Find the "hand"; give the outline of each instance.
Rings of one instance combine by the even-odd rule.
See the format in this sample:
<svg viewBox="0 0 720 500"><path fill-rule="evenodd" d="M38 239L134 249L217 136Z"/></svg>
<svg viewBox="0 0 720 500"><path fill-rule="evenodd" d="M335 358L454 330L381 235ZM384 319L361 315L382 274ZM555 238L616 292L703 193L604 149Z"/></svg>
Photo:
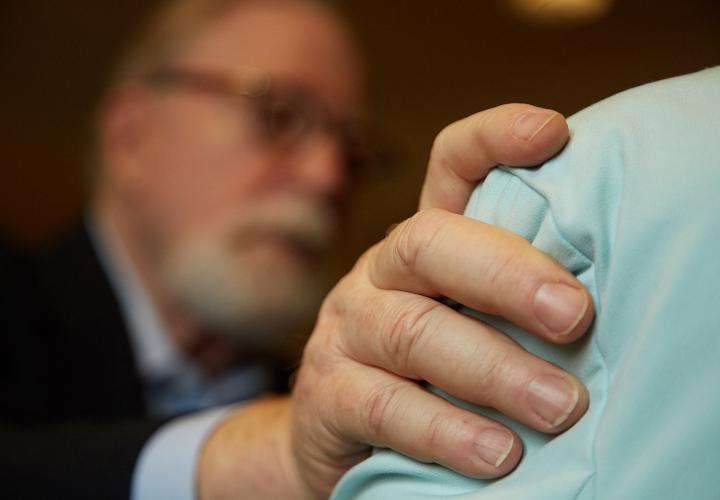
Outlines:
<svg viewBox="0 0 720 500"><path fill-rule="evenodd" d="M588 326L593 315L590 296L570 273L521 238L504 230L451 213L462 211L473 188L498 163L521 166L538 164L556 153L567 140L567 126L559 114L523 105L508 105L479 113L447 127L435 140L418 214L396 227L386 239L370 249L325 300L315 331L307 346L294 393L294 449L303 476L313 491L325 495L346 469L369 454L368 444L391 448L422 461L437 462L473 477L492 477L508 473L521 458L521 442L510 430L491 420L456 407L421 388L416 381L426 381L463 400L495 408L514 419L543 432L559 432L571 426L587 409L587 393L579 381L557 367L529 354L503 334L436 301L437 297L446 296L477 310L503 316L523 328L551 342L565 343L576 339Z"/></svg>
<svg viewBox="0 0 720 500"><path fill-rule="evenodd" d="M422 461L433 461L474 477L495 477L511 471L522 455L522 446L516 434L498 423L455 406L423 389L417 382L426 381L463 400L495 408L517 421L544 432L560 432L575 423L588 407L587 391L577 379L553 365L529 354L502 333L457 312L436 299L446 296L474 309L498 315L551 342L568 343L582 334L594 316L589 294L570 273L515 234L459 215L475 185L498 163L520 166L539 164L562 148L568 137L567 125L559 114L525 105L506 105L473 115L446 128L435 140L418 213L394 229L389 236L366 252L324 301L315 329L308 343L291 400L254 404L259 429L274 436L252 460L277 464L272 474L254 475L256 497L269 485L277 488L266 495L278 494L282 485L295 496L327 496L343 472L369 455L370 446L389 447ZM254 419L240 412L212 435L206 451L248 446L257 440L249 429ZM210 458L201 463L201 495L204 473L219 462ZM247 462L236 467L214 467L215 475L248 467Z"/></svg>

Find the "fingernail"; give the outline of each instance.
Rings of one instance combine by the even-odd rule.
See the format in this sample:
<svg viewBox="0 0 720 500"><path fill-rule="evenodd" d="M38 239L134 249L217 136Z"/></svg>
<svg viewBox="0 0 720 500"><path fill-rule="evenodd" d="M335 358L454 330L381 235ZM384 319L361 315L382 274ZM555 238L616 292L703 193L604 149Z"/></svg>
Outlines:
<svg viewBox="0 0 720 500"><path fill-rule="evenodd" d="M579 289L560 283L546 283L539 288L535 295L533 305L535 314L538 320L551 331L560 335L564 335L570 332L584 316L588 305L586 296Z"/></svg>
<svg viewBox="0 0 720 500"><path fill-rule="evenodd" d="M500 466L508 456L512 448L514 442L514 438L511 433L495 429L487 429L482 432L476 437L475 446L481 459L495 467Z"/></svg>
<svg viewBox="0 0 720 500"><path fill-rule="evenodd" d="M520 140L529 141L533 139L558 113L551 111L537 111L535 112L527 112L520 115L515 119L512 128L512 134Z"/></svg>
<svg viewBox="0 0 720 500"><path fill-rule="evenodd" d="M563 378L552 375L540 375L533 379L529 385L527 399L529 405L541 418L553 427L557 427L565 421L576 406L579 398L579 394L577 388Z"/></svg>

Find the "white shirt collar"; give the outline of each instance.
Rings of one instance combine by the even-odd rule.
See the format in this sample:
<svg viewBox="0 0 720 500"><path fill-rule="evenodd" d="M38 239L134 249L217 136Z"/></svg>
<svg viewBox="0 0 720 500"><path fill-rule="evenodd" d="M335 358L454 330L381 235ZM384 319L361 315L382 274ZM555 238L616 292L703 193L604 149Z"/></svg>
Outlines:
<svg viewBox="0 0 720 500"><path fill-rule="evenodd" d="M135 270L119 236L110 228L106 228L93 217L89 215L86 219L86 225L91 242L95 249L102 267L108 277L111 286L117 298L127 326L138 369L142 378L147 384L171 377L186 370L194 363L178 349L172 341L147 292Z"/></svg>

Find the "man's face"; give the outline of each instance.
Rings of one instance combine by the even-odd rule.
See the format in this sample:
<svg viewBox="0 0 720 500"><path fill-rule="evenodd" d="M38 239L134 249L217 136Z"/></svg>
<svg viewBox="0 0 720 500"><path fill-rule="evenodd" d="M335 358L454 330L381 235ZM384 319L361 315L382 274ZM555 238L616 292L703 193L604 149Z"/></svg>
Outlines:
<svg viewBox="0 0 720 500"><path fill-rule="evenodd" d="M284 329L317 305L317 268L336 225L338 201L348 180L343 148L337 137L322 127L312 127L284 142L267 130L267 97L232 96L227 93L207 91L192 85L176 85L154 92L150 111L135 157L136 220L157 265L158 281L202 324L221 330L243 330L249 335ZM269 84L269 94L293 109L307 107L316 122L352 120L359 102L357 59L340 26L326 13L308 4L247 4L233 8L198 34L172 66L215 78L229 78L248 75Z"/></svg>

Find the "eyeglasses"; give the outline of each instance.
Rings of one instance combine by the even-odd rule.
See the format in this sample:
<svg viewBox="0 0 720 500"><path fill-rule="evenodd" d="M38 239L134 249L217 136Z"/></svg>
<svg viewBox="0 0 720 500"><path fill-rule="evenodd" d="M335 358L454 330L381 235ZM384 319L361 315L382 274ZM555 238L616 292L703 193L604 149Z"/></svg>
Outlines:
<svg viewBox="0 0 720 500"><path fill-rule="evenodd" d="M247 68L232 76L176 67L159 68L145 76L145 82L156 87L177 86L185 86L204 92L246 99L253 105L257 119L258 130L264 142L277 147L295 147L319 133L332 134L341 145L347 167L353 173L362 173L379 158L367 144L364 126L354 122L336 120L311 92L299 85L288 84L282 85L278 82L272 82L270 76L264 71L254 68Z"/></svg>

